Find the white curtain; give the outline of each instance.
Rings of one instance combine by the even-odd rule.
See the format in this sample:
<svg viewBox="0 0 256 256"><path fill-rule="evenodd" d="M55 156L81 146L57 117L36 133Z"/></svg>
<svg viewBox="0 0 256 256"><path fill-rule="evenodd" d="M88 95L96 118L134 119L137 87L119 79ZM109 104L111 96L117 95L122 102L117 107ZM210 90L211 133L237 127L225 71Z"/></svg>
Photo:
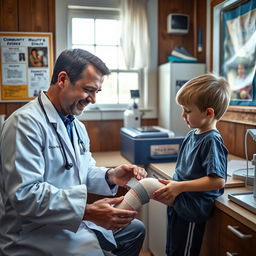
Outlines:
<svg viewBox="0 0 256 256"><path fill-rule="evenodd" d="M129 69L136 68L134 69L147 68L149 64L149 45L148 26L146 10L147 6L147 0L121 0L121 44L123 51L126 66Z"/></svg>

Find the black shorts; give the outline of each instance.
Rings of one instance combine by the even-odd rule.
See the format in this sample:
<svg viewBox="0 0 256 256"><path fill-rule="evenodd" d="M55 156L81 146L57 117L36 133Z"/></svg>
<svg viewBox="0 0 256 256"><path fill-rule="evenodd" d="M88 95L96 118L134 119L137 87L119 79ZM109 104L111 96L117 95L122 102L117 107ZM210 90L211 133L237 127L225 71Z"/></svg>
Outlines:
<svg viewBox="0 0 256 256"><path fill-rule="evenodd" d="M172 207L168 207L167 212L168 210L168 222L167 235L166 254L169 256L197 256L200 254L200 250L204 232L206 222L199 222L201 223L187 221L184 219L179 217L173 209Z"/></svg>

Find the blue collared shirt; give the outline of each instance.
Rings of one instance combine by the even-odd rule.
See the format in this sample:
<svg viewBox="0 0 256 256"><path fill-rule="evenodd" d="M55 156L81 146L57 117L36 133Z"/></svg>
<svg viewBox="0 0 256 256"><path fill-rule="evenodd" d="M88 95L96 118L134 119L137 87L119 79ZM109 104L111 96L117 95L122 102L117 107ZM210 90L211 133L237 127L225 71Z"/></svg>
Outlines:
<svg viewBox="0 0 256 256"><path fill-rule="evenodd" d="M73 139L72 128L74 124L73 125L73 120L76 118L72 115L69 115L66 117L61 113L58 111L57 111L59 115L64 123L66 127L67 131L73 145ZM108 174L106 171L105 176L105 178L108 183ZM109 183L109 187L112 189L116 186L114 185L110 185Z"/></svg>
<svg viewBox="0 0 256 256"><path fill-rule="evenodd" d="M58 113L64 123L65 126L67 130L69 136L72 143L73 145L73 139L72 128L74 124L73 125L73 120L76 118L72 115L69 115L66 117L61 113L58 111Z"/></svg>

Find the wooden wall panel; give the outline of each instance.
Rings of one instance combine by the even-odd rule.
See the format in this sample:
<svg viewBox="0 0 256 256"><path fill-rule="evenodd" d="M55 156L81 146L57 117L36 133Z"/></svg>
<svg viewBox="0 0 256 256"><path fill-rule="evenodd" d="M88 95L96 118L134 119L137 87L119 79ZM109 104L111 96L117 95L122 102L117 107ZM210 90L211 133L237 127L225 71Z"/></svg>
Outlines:
<svg viewBox="0 0 256 256"><path fill-rule="evenodd" d="M197 21L196 26L194 26L194 48L193 55L197 57L199 61L204 62L206 62L206 28L206 13L207 7L206 5L207 1L203 0L198 0L197 2L195 12L196 10L196 15L194 15L194 19L198 20ZM198 50L198 29L201 29L202 31L202 50L200 53Z"/></svg>
<svg viewBox="0 0 256 256"><path fill-rule="evenodd" d="M48 32L52 32L53 40L53 60L57 59L56 58L56 50L55 46L56 38L56 29L55 24L56 26L55 19L55 0L48 0Z"/></svg>
<svg viewBox="0 0 256 256"><path fill-rule="evenodd" d="M247 129L256 129L256 124L252 125L237 123L226 121L220 121L218 124L218 128L223 138L225 144L229 151L229 153L240 157L245 158L245 136ZM254 153L256 153L256 141L253 141L253 140L249 134L247 137L247 143L248 159L251 160Z"/></svg>
<svg viewBox="0 0 256 256"><path fill-rule="evenodd" d="M87 130L88 134L90 138L90 148L91 152L112 151L120 150L120 128L123 127L123 121L121 120L105 120L101 121L85 121L83 122ZM159 120L155 119L144 119L146 120L142 120L142 125L157 125Z"/></svg>
<svg viewBox="0 0 256 256"><path fill-rule="evenodd" d="M7 117L10 115L16 110L21 107L25 104L27 103L25 102L19 102L15 103L7 103L6 106L6 113L5 113Z"/></svg>
<svg viewBox="0 0 256 256"><path fill-rule="evenodd" d="M19 31L32 32L30 31L37 32L50 32L49 28L50 26L49 21L50 21L49 17L52 10L49 7L49 2L52 3L52 1L40 0L20 0L18 1L19 21ZM55 20L51 20L52 23Z"/></svg>
<svg viewBox="0 0 256 256"><path fill-rule="evenodd" d="M18 0L0 0L0 30L3 31L17 31L18 27Z"/></svg>
<svg viewBox="0 0 256 256"><path fill-rule="evenodd" d="M206 27L206 0L193 0L189 1L185 0L171 0L173 1L165 0L159 0L158 11L158 20L159 24L158 31L158 42L159 46L158 49L158 64L162 64L167 62L167 58L170 54L172 49L177 45L183 46L192 54L198 57L199 60L205 62L206 51L205 47ZM188 35L175 35L167 33L167 16L171 13L179 13L188 14L190 17L190 29ZM200 27L203 31L203 51L199 54L197 51L197 29Z"/></svg>
<svg viewBox="0 0 256 256"><path fill-rule="evenodd" d="M33 1L32 10L36 10L36 14L34 15L33 16L33 31L44 32L49 31L49 14L51 10L49 8L49 1L41 0L36 0L38 1Z"/></svg>
<svg viewBox="0 0 256 256"><path fill-rule="evenodd" d="M120 149L120 127L124 126L123 125L123 121L122 120L118 120L114 122L112 121L106 120L102 122L102 135L103 135L102 139L104 140L104 145L102 142L102 146L101 151L110 151L114 149L112 148L119 149Z"/></svg>
<svg viewBox="0 0 256 256"><path fill-rule="evenodd" d="M6 104L0 104L0 114L6 114Z"/></svg>
<svg viewBox="0 0 256 256"><path fill-rule="evenodd" d="M221 121L217 124L217 127L221 134L223 138L224 142L226 146L230 152L234 152L235 150L235 141L233 139L235 135L234 133L235 131L235 124L230 123L226 124L228 123Z"/></svg>
<svg viewBox="0 0 256 256"><path fill-rule="evenodd" d="M93 152L97 152L101 151L102 136L101 121L85 121L83 122L87 130L90 140L90 150Z"/></svg>
<svg viewBox="0 0 256 256"><path fill-rule="evenodd" d="M18 16L19 22L18 27L18 31L23 32L33 32L33 17L37 14L37 10L33 10L35 11L33 13L32 6L32 1L34 0L18 0Z"/></svg>

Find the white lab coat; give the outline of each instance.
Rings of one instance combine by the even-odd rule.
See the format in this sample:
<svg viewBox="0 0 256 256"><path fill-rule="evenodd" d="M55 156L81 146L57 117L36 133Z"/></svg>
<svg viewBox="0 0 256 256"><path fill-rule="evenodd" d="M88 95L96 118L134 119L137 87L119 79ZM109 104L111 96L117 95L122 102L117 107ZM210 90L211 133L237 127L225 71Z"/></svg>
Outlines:
<svg viewBox="0 0 256 256"><path fill-rule="evenodd" d="M44 114L37 99L30 102L11 115L5 123L2 130L1 137L0 201L0 255L22 256L71 255L102 256L103 252L94 233L89 227L101 230L108 239L114 243L113 233L90 222L82 221L85 209L88 192L105 195L112 195L116 194L116 188L111 190L105 180L106 168L95 167L95 162L89 151L89 139L84 125L76 119L74 120L80 137L86 145L86 151L84 155L80 154L77 135L73 126L73 134L74 148L71 142L63 122L54 107L44 93L40 94L47 118ZM64 168L64 157L55 131L51 123L55 125L64 147L69 162L73 163L73 167L69 171Z"/></svg>

